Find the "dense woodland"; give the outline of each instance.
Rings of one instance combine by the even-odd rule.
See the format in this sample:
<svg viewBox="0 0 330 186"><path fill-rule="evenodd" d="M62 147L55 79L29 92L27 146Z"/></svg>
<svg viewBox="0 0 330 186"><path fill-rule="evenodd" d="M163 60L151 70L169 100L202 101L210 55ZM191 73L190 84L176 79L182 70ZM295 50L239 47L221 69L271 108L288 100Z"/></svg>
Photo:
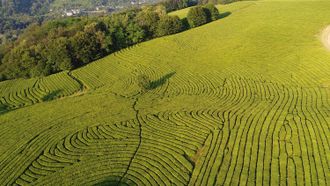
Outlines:
<svg viewBox="0 0 330 186"><path fill-rule="evenodd" d="M21 77L26 78L49 75L60 71L73 69L84 65L126 47L133 45L137 43L166 35L177 33L189 28L198 26L219 18L219 13L213 4L209 4L201 6L196 6L189 11L187 19L181 20L176 16L170 16L166 13L171 10L180 9L189 6L189 2L185 0L177 1L172 0L171 7L160 4L138 8L130 9L122 12L100 17L81 17L60 19L46 22L42 24L33 24L26 29L15 42L8 43L0 48L0 80L12 79Z"/></svg>
<svg viewBox="0 0 330 186"><path fill-rule="evenodd" d="M64 15L66 10L74 9L85 10L94 10L98 7L105 8L111 11L116 11L130 7L138 7L144 5L139 5L139 3L150 4L160 3L164 5L167 11L171 11L181 9L198 3L203 4L211 3L215 4L220 3L224 4L240 0L73 0L69 1L63 0L0 0L0 45L17 39L22 32L22 30L32 24L40 24L48 20L53 20Z"/></svg>
<svg viewBox="0 0 330 186"><path fill-rule="evenodd" d="M127 7L131 6L131 0L69 0L71 1L63 0L0 0L0 44L16 39L23 29L30 25L35 23L39 24L45 21L61 17L64 11L72 9L89 10L95 10L96 7ZM146 2L153 3L158 0L143 0Z"/></svg>

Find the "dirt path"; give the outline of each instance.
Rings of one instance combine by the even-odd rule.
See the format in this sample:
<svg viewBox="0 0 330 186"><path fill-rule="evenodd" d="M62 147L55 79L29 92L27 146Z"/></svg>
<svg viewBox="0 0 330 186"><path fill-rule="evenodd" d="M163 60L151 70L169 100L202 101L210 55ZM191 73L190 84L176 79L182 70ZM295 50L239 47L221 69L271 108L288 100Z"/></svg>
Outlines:
<svg viewBox="0 0 330 186"><path fill-rule="evenodd" d="M325 47L329 50L330 50L330 26L327 27L322 31L321 40Z"/></svg>

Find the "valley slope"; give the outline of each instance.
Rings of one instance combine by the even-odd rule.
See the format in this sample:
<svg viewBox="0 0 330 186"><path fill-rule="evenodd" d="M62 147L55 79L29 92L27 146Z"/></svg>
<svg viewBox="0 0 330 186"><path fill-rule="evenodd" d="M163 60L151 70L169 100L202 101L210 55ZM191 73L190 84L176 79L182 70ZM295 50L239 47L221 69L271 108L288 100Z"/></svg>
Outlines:
<svg viewBox="0 0 330 186"><path fill-rule="evenodd" d="M70 72L64 72L42 78L13 80L0 83L0 137L0 182L4 184L32 185L103 185L107 184L138 185L280 185L330 185L330 52L321 44L321 32L330 22L329 1L250 1L217 6L225 18L178 34L152 40L115 53L88 65ZM151 84L147 90L141 90L139 76L150 78ZM172 13L184 18L187 10Z"/></svg>

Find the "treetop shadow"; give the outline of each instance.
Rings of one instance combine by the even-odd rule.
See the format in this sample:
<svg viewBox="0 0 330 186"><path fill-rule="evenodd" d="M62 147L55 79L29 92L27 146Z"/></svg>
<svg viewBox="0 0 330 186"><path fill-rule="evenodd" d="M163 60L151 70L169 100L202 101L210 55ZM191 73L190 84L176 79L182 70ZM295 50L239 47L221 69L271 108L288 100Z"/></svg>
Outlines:
<svg viewBox="0 0 330 186"><path fill-rule="evenodd" d="M163 76L156 80L150 82L148 88L146 89L151 90L161 86L166 83L166 81L172 77L172 76L176 74L176 72L173 72L169 73Z"/></svg>
<svg viewBox="0 0 330 186"><path fill-rule="evenodd" d="M5 105L0 104L0 115L4 114L8 112L9 112L9 108Z"/></svg>
<svg viewBox="0 0 330 186"><path fill-rule="evenodd" d="M138 76L138 84L141 89L142 92L144 92L155 89L156 88L161 86L166 83L167 80L173 76L176 72L172 72L163 76L156 80L152 81L150 79L148 76L142 74Z"/></svg>
<svg viewBox="0 0 330 186"><path fill-rule="evenodd" d="M105 180L101 181L98 183L94 184L94 186L128 186L133 185L122 181L121 181L119 177L109 176L111 177L106 178Z"/></svg>
<svg viewBox="0 0 330 186"><path fill-rule="evenodd" d="M62 90L58 89L60 90L57 90L53 91L46 95L42 98L42 101L50 101L54 99L58 96L61 91L62 93Z"/></svg>
<svg viewBox="0 0 330 186"><path fill-rule="evenodd" d="M227 11L228 12L220 13L220 14L218 18L218 19L222 19L232 14L231 12Z"/></svg>

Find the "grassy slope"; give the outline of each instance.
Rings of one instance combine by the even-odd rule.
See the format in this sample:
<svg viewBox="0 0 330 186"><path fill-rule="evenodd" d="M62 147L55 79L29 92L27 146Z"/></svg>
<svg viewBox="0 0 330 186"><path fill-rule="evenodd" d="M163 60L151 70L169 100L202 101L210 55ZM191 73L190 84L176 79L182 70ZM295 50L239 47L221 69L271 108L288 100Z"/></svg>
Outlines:
<svg viewBox="0 0 330 186"><path fill-rule="evenodd" d="M232 15L204 26L171 36L157 39L121 51L75 71L70 75L63 73L37 80L19 80L3 82L0 87L3 104L15 108L26 105L37 104L0 115L0 168L0 179L2 183L20 183L36 181L40 184L63 183L96 183L106 179L141 184L168 184L172 181L179 184L233 184L242 183L253 184L260 183L287 184L286 177L290 182L324 185L330 183L328 166L330 161L329 138L330 55L318 39L320 31L330 23L329 1L264 1L260 2L241 2L219 7L221 12L231 11ZM138 94L139 90L136 79L139 74L146 74L153 80L169 78L154 89L142 95ZM44 170L54 166L50 160L41 163L46 157L58 158L62 164L53 172ZM44 98L55 92L55 97L64 97L50 102L42 102ZM108 135L100 132L101 127L112 126ZM187 10L172 13L184 17ZM78 145L71 145L76 140ZM148 173L142 169L149 169ZM32 98L26 99L31 94Z"/></svg>

